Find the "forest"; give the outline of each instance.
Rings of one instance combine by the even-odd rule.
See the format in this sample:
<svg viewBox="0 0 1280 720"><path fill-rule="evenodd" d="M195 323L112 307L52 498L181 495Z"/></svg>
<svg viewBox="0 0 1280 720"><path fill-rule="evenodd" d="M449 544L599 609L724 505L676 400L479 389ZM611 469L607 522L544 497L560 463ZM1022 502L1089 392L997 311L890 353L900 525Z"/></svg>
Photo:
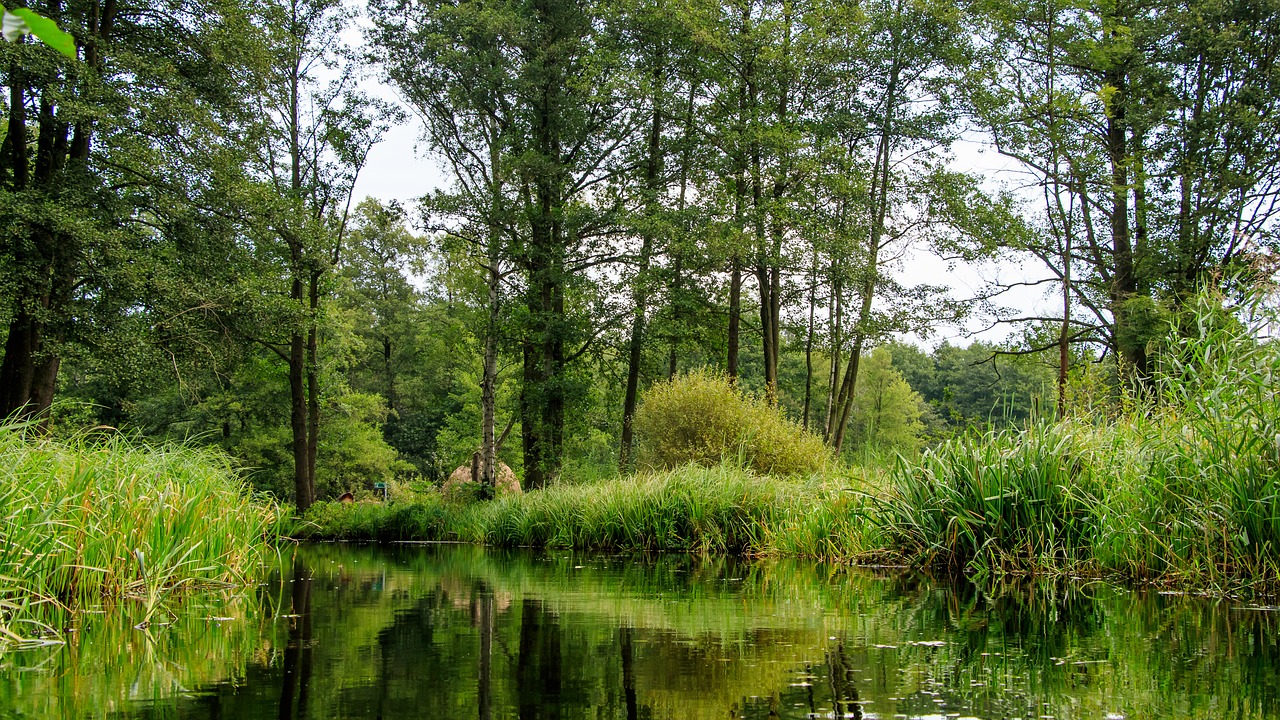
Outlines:
<svg viewBox="0 0 1280 720"><path fill-rule="evenodd" d="M890 464L950 439L1078 412L1107 414L1160 394L1170 349L1197 332L1195 304L1210 296L1227 308L1267 294L1277 268L1276 214L1280 209L1280 8L1260 0L1002 0L372 0L361 6L342 0L48 0L33 7L75 37L70 58L34 40L0 43L4 138L0 151L0 338L0 413L58 435L106 426L147 442L175 441L223 448L254 485L301 510L346 492L370 498L376 482L431 486L473 460L489 486L505 462L527 490L624 476L638 465L636 414L649 388L709 371L821 440L837 464ZM449 183L411 204L355 195L371 150L392 127L412 125ZM1017 262L1031 273L963 297L909 267L924 252L955 266ZM930 342L931 331L947 323L1008 328L1001 342ZM1000 156L1005 171L966 169L964 146L977 144ZM1052 311L1005 306L1004 293L1029 286Z"/></svg>

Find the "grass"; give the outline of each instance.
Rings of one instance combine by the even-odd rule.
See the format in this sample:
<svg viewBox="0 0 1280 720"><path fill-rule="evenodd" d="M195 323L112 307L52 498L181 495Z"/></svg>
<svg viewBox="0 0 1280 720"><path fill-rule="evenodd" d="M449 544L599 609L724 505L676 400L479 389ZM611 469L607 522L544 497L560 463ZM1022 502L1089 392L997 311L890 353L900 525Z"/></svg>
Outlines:
<svg viewBox="0 0 1280 720"><path fill-rule="evenodd" d="M829 558L854 556L871 543L862 535L870 526L863 517L866 504L862 495L853 491L849 478L822 476L779 478L760 475L730 463L709 467L692 464L673 470L648 472L591 484L567 484L484 503L450 504L431 494L413 501L387 504L349 504L317 503L297 531L305 537L374 540L457 540L505 547L528 546L647 552L693 552L705 554L792 555Z"/></svg>
<svg viewBox="0 0 1280 720"><path fill-rule="evenodd" d="M1221 299L1205 293L1188 309L1186 325L1166 347L1150 390L1142 397L1126 397L1118 417L1089 413L1054 421L1037 421L1026 429L960 438L926 452L918 465L899 464L878 504L887 540L918 563L937 561L978 574L1033 573L1039 572L1121 576L1210 589L1275 588L1280 582L1280 347L1257 337L1259 306L1226 308Z"/></svg>
<svg viewBox="0 0 1280 720"><path fill-rule="evenodd" d="M1142 396L1127 395L1117 407L1087 407L1063 419L1036 419L1023 428L967 435L943 443L882 473L867 469L861 478L839 475L830 463L808 475L769 476L757 460L740 453L738 461L700 467L705 458L692 456L688 465L584 484L561 485L484 504L450 505L433 496L387 506L318 506L304 532L316 537L461 540L492 545L779 555L939 566L977 576L1046 575L1112 576L1213 590L1280 589L1280 347L1258 337L1259 305L1227 307L1221 298L1205 293L1189 309L1161 353L1158 371ZM725 392L711 377L686 382ZM672 429L658 445L675 447L678 433ZM659 388L670 396L680 387Z"/></svg>
<svg viewBox="0 0 1280 720"><path fill-rule="evenodd" d="M116 435L84 435L64 442L38 438L24 424L0 424L0 647L34 643L50 634L41 621L53 609L70 609L112 601L137 601L137 621L149 623L172 593L215 586L242 585L266 557L282 515L277 506L253 497L225 456L188 447L144 447Z"/></svg>

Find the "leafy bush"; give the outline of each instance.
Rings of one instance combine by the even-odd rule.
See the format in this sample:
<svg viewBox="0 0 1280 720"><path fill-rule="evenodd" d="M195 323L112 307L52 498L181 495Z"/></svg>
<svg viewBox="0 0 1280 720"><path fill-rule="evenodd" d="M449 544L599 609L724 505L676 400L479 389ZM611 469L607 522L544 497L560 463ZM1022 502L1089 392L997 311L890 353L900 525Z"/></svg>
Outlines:
<svg viewBox="0 0 1280 720"><path fill-rule="evenodd" d="M786 418L765 400L744 394L723 375L707 370L699 370L653 387L647 392L635 418L640 464L655 468L674 468L690 463L711 466L737 459L758 473L773 475L803 474L815 472L823 467L828 455L821 439Z"/></svg>

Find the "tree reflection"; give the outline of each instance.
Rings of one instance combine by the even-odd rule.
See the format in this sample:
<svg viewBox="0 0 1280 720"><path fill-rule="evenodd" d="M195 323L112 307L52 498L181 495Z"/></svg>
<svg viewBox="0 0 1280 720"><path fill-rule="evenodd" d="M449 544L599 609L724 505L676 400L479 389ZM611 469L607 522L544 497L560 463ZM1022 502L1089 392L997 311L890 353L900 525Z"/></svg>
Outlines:
<svg viewBox="0 0 1280 720"><path fill-rule="evenodd" d="M283 660L283 669L278 716L280 720L289 720L306 717L312 665L312 618L311 607L312 577L301 554L294 555L291 589L291 605L289 610L290 628Z"/></svg>

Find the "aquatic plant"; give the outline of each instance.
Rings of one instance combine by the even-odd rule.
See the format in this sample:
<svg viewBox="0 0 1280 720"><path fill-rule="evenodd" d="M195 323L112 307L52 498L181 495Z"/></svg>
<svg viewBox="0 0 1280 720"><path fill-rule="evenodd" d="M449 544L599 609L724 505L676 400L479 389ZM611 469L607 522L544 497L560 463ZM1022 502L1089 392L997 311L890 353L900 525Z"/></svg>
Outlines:
<svg viewBox="0 0 1280 720"><path fill-rule="evenodd" d="M266 557L282 513L265 498L252 497L227 458L217 452L187 447L150 447L136 444L112 432L85 434L62 442L36 436L29 424L0 423L0 645L31 640L41 634L39 619L47 606L70 608L112 600L133 599L142 603L138 620L146 622L160 610L166 597L175 592L205 587L247 584L253 571Z"/></svg>
<svg viewBox="0 0 1280 720"><path fill-rule="evenodd" d="M1151 391L1125 398L1123 413L1110 417L1092 411L1058 420L1041 419L1022 429L965 436L927 451L917 464L899 463L886 493L876 500L888 540L916 563L941 563L981 573L1041 571L1121 575L1218 588L1273 584L1280 576L1280 354L1274 342L1258 338L1259 297L1242 306L1228 307L1221 297L1205 292L1194 301L1163 352Z"/></svg>

